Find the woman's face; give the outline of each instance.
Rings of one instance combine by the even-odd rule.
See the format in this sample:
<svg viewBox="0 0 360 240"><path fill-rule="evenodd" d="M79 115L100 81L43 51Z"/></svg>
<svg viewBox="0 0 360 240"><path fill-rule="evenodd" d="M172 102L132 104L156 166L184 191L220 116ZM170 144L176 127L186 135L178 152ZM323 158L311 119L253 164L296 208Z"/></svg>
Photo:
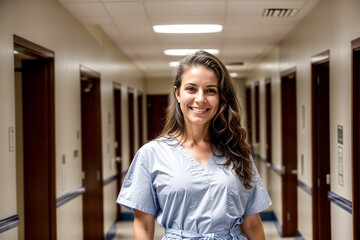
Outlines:
<svg viewBox="0 0 360 240"><path fill-rule="evenodd" d="M181 84L180 89L174 87L174 91L184 117L185 126L204 126L210 123L210 120L214 117L217 112L219 101L219 96L218 79L213 71L202 66L194 66L184 72L181 78Z"/></svg>

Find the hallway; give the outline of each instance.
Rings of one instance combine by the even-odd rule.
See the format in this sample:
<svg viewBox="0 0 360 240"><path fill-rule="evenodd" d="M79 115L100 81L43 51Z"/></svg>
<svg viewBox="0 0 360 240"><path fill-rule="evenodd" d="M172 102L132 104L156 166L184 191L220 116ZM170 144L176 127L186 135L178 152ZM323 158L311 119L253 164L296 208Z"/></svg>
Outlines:
<svg viewBox="0 0 360 240"><path fill-rule="evenodd" d="M271 215L264 223L268 240L283 239L279 235L308 240L360 240L360 92L360 28L356 27L360 20L360 0L354 0L140 0L0 0L0 202L0 240L44 239L49 240L121 240L132 239L132 222L117 222L122 213L116 201L123 179L138 149L159 133L174 81L174 61L179 61L179 56L166 55L165 50L181 47L219 50L218 55L224 62L232 76L241 107L240 111L242 124L247 130L254 161L273 204L265 213ZM222 32L193 35L176 35L154 32L154 24L207 23L223 25ZM293 9L294 16L262 16L266 9L280 10ZM250 53L256 53L255 61L250 61ZM285 28L285 23L292 24L292 29Z"/></svg>
<svg viewBox="0 0 360 240"><path fill-rule="evenodd" d="M112 240L133 240L133 225L132 221L125 221L123 222L118 222L116 225L116 232L115 236ZM266 236L266 240L293 240L298 239L293 237L287 238L281 238L279 235L274 222L270 221L264 221L263 224L265 231ZM154 240L160 240L163 235L163 229L157 224L156 223L156 227Z"/></svg>

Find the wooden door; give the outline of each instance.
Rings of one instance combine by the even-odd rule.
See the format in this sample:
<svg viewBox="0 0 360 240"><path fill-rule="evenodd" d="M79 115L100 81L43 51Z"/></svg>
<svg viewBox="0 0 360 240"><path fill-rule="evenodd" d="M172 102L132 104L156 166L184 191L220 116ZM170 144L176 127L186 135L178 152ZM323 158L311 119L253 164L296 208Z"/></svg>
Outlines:
<svg viewBox="0 0 360 240"><path fill-rule="evenodd" d="M86 190L83 196L83 235L85 240L97 239L100 240L104 238L103 196L102 171L102 151L101 128L100 88L100 74L90 70L82 66L80 70L81 82L81 126L82 148L83 185Z"/></svg>
<svg viewBox="0 0 360 240"><path fill-rule="evenodd" d="M313 223L313 240L331 239L330 201L328 199L327 195L330 190L330 130L329 119L330 115L329 108L329 50L313 57L317 61L312 61L312 145L313 152L312 155L313 162L312 166L313 172Z"/></svg>
<svg viewBox="0 0 360 240"><path fill-rule="evenodd" d="M271 104L272 104L271 99L271 79L267 79L266 82L266 142L267 142L266 146L267 158L266 160L270 163L272 163L272 157L271 159L272 153L272 119L271 115L272 111Z"/></svg>
<svg viewBox="0 0 360 240"><path fill-rule="evenodd" d="M115 153L116 158L117 180L117 188L119 191L122 185L122 139L121 141L122 133L122 113L121 86L118 84L114 84L114 98L115 128L115 140L116 144ZM117 204L117 219L119 220L121 216L121 209L120 205Z"/></svg>
<svg viewBox="0 0 360 240"><path fill-rule="evenodd" d="M255 88L254 86L255 102L255 142L258 143L260 142L260 88L259 83L256 83Z"/></svg>
<svg viewBox="0 0 360 240"><path fill-rule="evenodd" d="M168 95L148 95L147 98L147 109L148 139L151 140L158 136L158 135L161 131L164 125L164 122L166 113L166 109L168 105Z"/></svg>
<svg viewBox="0 0 360 240"><path fill-rule="evenodd" d="M352 181L353 189L353 223L354 235L353 239L360 239L360 228L357 226L360 226L360 188L359 190L360 182L360 125L360 37L352 42L352 50L353 48L352 57L352 70L353 74L352 85L352 101L353 105L352 114L352 118L353 148L352 167L353 183Z"/></svg>
<svg viewBox="0 0 360 240"><path fill-rule="evenodd" d="M282 110L281 114L282 128L282 161L283 165L282 186L282 201L283 211L282 218L283 222L282 235L285 237L297 235L297 118L296 83L296 69L292 69L281 74L281 104Z"/></svg>
<svg viewBox="0 0 360 240"><path fill-rule="evenodd" d="M248 138L248 142L252 147L253 142L252 141L252 105L252 96L251 87L249 86L247 87L246 88L246 109L247 129L248 135L247 140Z"/></svg>
<svg viewBox="0 0 360 240"><path fill-rule="evenodd" d="M134 119L135 121L134 114L135 109L134 100L134 91L132 88L128 88L128 115L129 133L129 153L130 163L135 155L135 129Z"/></svg>
<svg viewBox="0 0 360 240"><path fill-rule="evenodd" d="M24 219L20 219L24 225L24 235L25 239L56 239L56 194L55 171L55 147L54 92L54 53L49 50L14 35L14 48L22 54L30 56L31 59L21 61L21 67L15 71L21 71L22 99L23 156L23 183L24 195L23 199L24 213Z"/></svg>
<svg viewBox="0 0 360 240"><path fill-rule="evenodd" d="M144 144L143 127L143 94L140 92L139 91L137 98L137 102L138 120L138 142L139 148Z"/></svg>

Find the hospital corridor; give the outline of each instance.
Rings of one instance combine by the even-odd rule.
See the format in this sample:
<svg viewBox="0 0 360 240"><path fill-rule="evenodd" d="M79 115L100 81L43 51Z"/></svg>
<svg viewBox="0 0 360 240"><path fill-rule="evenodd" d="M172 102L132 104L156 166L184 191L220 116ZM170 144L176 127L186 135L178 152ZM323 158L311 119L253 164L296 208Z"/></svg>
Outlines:
<svg viewBox="0 0 360 240"><path fill-rule="evenodd" d="M247 216L259 214L267 240L360 240L360 1L356 0L0 0L0 240L134 240L133 211L117 203L121 186L133 186L131 197L137 198L152 207L147 213L158 217L159 222L170 222L162 212L165 200L177 218L208 227L222 227L223 216L237 218L223 229L229 237L244 234L237 228ZM154 157L158 168L172 167L173 178L164 178L170 190L160 197L161 186L148 181L160 171L134 161L142 158L147 146L171 125L170 118L188 123L177 126L175 141L192 132L189 125L195 129L217 129L218 124L228 124L230 129L246 129L241 137L234 131L226 132L227 142L212 136L199 155L208 157L209 165L188 165L178 170L165 160L171 155L164 151L160 158ZM221 73L196 65L192 67L205 75L209 70L205 90L191 82L183 90L176 73L197 75L180 67L185 56L205 53L221 60ZM238 166L225 180L212 173L213 161L234 155L221 154L215 142L221 142L228 153L239 150L228 143L241 138L242 144L235 145L246 150L235 156L249 164ZM170 201L176 197L181 200L185 183L194 191L202 188L187 177L195 169L199 173L196 177L203 185L221 182L228 187L222 192L215 187L206 189L208 196L197 191L198 199L187 198L188 205ZM155 240L168 236L197 235L188 239L220 239L219 231L189 231L179 224L177 231L168 233L155 221ZM251 172L262 181L255 181L256 188L246 188L246 175ZM216 107L234 103L238 107L226 116ZM188 104L190 97L197 95L205 108ZM133 177L134 168L150 170L140 178ZM221 221L211 222L206 214L211 210ZM203 215L183 214L188 210L197 211L201 208ZM152 196L155 202L147 203L147 196ZM224 167L223 175L235 160ZM240 120L233 126L233 116ZM232 182L234 173L240 177ZM238 207L240 201L249 203ZM209 205L199 203L205 199Z"/></svg>

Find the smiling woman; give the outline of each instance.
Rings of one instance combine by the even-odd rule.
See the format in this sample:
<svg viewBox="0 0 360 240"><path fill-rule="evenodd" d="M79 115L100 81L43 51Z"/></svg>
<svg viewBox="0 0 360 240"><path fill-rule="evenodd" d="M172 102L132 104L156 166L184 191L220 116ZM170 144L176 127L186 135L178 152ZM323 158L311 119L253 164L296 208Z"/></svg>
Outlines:
<svg viewBox="0 0 360 240"><path fill-rule="evenodd" d="M214 117L217 111L219 102L218 85L218 80L214 72L204 67L200 66L201 67L194 67L188 70L183 75L181 88L174 87L174 91L177 100L180 105L181 110L184 116L184 123L189 131L193 131L200 126L201 130L207 130L211 119Z"/></svg>
<svg viewBox="0 0 360 240"><path fill-rule="evenodd" d="M204 51L198 51L180 62L174 84L172 101L167 109L165 126L159 137L143 146L138 152L133 160L125 179L117 201L125 207L135 211L134 228L134 239L154 239L155 220L165 228L165 236L161 239L231 239L235 240L256 239L264 239L264 232L260 218L258 213L271 206L271 201L254 164L250 156L250 147L246 141L246 131L241 125L241 110L230 75L222 62L216 56Z"/></svg>

